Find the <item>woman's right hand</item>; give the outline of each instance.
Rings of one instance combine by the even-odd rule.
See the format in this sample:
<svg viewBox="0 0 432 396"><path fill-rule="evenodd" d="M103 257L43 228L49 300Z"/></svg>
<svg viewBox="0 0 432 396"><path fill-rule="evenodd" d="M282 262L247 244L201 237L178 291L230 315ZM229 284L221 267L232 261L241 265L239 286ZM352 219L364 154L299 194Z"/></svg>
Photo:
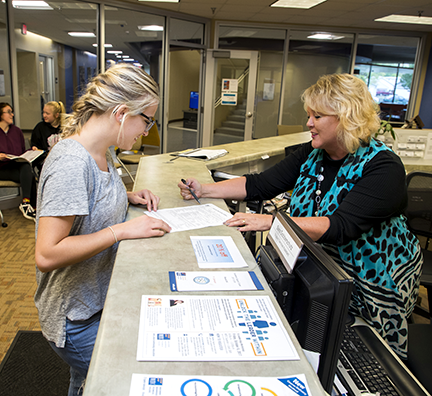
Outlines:
<svg viewBox="0 0 432 396"><path fill-rule="evenodd" d="M0 161L6 160L7 158L7 154L3 153L0 153Z"/></svg>
<svg viewBox="0 0 432 396"><path fill-rule="evenodd" d="M116 233L118 240L143 238L156 237L160 237L167 233L171 232L171 227L167 223L162 220L158 219L145 215L142 215L138 217L123 223L118 224L113 226L112 227Z"/></svg>
<svg viewBox="0 0 432 396"><path fill-rule="evenodd" d="M195 193L198 198L202 197L202 185L196 179L192 178L187 178L186 181L187 185L186 185L182 182L178 182L178 186L180 189L180 193L182 196L184 200L189 200L194 199L193 195L191 194L190 189Z"/></svg>

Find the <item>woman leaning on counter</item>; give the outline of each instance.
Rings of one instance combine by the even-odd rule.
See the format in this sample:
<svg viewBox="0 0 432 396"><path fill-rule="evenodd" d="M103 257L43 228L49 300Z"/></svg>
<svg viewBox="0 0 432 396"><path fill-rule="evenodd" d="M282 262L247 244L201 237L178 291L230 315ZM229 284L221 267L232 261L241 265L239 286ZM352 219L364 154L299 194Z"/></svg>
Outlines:
<svg viewBox="0 0 432 396"><path fill-rule="evenodd" d="M201 184L193 178L185 180L198 197L228 198L242 200L270 199L283 192L293 189L289 215L312 239L320 243L326 251L354 280L355 286L350 305L350 313L361 317L378 331L400 357L407 358L407 318L412 312L417 298L423 259L417 238L408 231L403 214L407 199L404 167L398 156L383 144L372 137L379 127L380 123L375 104L364 82L357 77L347 74L335 74L322 77L302 95L312 139L276 165L261 173L212 184ZM267 230L271 227L273 217L268 215L237 213L226 224L242 231ZM184 184L178 183L185 200L193 198Z"/></svg>
<svg viewBox="0 0 432 396"><path fill-rule="evenodd" d="M89 366L119 241L129 239L162 236L171 229L165 222L143 215L125 222L128 203L146 205L149 211L156 210L160 199L148 190L127 192L109 153L109 147L113 145L129 150L137 139L147 134L153 123L152 119L159 104L158 87L154 80L139 68L131 65L117 64L91 80L82 96L73 106L73 112L63 129L62 140L52 148L44 164L39 182L35 249L37 289L35 299L43 334L57 354L71 367L69 396L82 394L82 388Z"/></svg>

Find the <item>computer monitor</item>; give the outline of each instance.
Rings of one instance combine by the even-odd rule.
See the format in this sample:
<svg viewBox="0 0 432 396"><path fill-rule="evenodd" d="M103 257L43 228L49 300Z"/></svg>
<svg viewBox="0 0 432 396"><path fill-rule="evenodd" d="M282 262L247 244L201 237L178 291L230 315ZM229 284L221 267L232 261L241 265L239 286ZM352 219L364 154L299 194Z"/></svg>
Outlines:
<svg viewBox="0 0 432 396"><path fill-rule="evenodd" d="M260 253L260 267L275 295L302 348L320 354L319 366L317 374L323 387L330 394L332 389L343 333L345 328L353 284L352 278L317 244L285 213L278 212L277 217L284 227L290 227L303 244L293 271L290 275L268 237L265 246L261 246Z"/></svg>
<svg viewBox="0 0 432 396"><path fill-rule="evenodd" d="M197 110L199 105L199 93L196 91L191 91L190 93L189 108L195 110Z"/></svg>

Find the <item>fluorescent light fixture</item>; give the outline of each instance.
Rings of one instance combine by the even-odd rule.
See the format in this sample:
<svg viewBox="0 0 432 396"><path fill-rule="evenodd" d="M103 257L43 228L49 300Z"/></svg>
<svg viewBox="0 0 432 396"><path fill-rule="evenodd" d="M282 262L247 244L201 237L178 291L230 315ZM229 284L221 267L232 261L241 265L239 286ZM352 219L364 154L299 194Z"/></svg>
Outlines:
<svg viewBox="0 0 432 396"><path fill-rule="evenodd" d="M274 7L295 8L305 9L309 9L317 5L326 1L327 0L279 0L269 6Z"/></svg>
<svg viewBox="0 0 432 396"><path fill-rule="evenodd" d="M340 36L332 34L326 33L316 33L306 37L310 39L323 40L338 40L344 38L344 36Z"/></svg>
<svg viewBox="0 0 432 396"><path fill-rule="evenodd" d="M106 52L109 54L121 54L124 52L120 50L110 50Z"/></svg>
<svg viewBox="0 0 432 396"><path fill-rule="evenodd" d="M136 27L140 30L149 31L162 31L164 30L163 26L155 25L141 25Z"/></svg>
<svg viewBox="0 0 432 396"><path fill-rule="evenodd" d="M69 35L73 37L96 37L94 33L92 32L68 32L68 36Z"/></svg>
<svg viewBox="0 0 432 396"><path fill-rule="evenodd" d="M127 58L122 60L125 62L135 62L135 59L131 58Z"/></svg>
<svg viewBox="0 0 432 396"><path fill-rule="evenodd" d="M30 0L13 0L12 3L14 8L24 9L31 10L53 10L53 8L48 4L44 1Z"/></svg>
<svg viewBox="0 0 432 396"><path fill-rule="evenodd" d="M153 2L163 2L174 3L178 3L181 1L179 0L140 0L138 1Z"/></svg>
<svg viewBox="0 0 432 396"><path fill-rule="evenodd" d="M112 48L112 44L104 44L104 47L107 48ZM99 44L95 43L94 42L93 47L98 47L98 45Z"/></svg>
<svg viewBox="0 0 432 396"><path fill-rule="evenodd" d="M375 21L380 22L404 23L411 24L417 24L432 25L432 17L417 16L403 15L399 15L393 14L384 17L375 19Z"/></svg>
<svg viewBox="0 0 432 396"><path fill-rule="evenodd" d="M122 55L122 58L130 58L130 56L128 55Z"/></svg>

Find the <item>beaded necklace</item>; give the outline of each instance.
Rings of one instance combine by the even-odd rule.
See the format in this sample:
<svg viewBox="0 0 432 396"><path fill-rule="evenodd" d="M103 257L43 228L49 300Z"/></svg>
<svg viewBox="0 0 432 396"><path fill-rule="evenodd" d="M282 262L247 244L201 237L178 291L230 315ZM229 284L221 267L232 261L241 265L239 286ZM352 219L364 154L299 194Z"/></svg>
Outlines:
<svg viewBox="0 0 432 396"><path fill-rule="evenodd" d="M323 176L324 168L325 167L321 166L317 178L317 182L318 182L316 191L315 192L315 197L316 207L315 216L318 216L318 212L320 208L320 204L322 199L321 195L322 193L321 188L321 184L324 179L324 174Z"/></svg>

